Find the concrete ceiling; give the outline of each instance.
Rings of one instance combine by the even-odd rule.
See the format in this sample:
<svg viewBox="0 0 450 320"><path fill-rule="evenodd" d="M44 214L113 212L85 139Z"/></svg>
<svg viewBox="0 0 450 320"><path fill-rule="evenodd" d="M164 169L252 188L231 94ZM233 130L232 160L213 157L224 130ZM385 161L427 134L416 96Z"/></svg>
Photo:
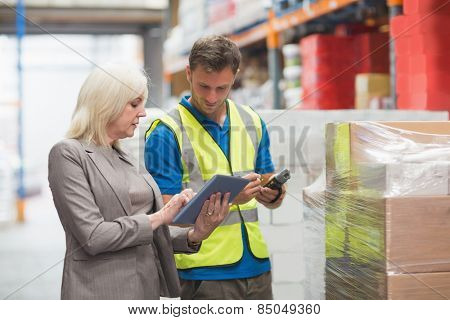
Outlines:
<svg viewBox="0 0 450 320"><path fill-rule="evenodd" d="M97 1L97 6L64 6L29 6L28 2L54 3L62 2L67 3L71 1L30 1L27 0L26 15L27 20L26 25L26 34L60 33L74 34L85 33L93 34L140 33L149 26L161 25L164 19L165 12L164 8L151 8L144 6L144 2L152 2L155 4L165 1L141 1L141 7L134 7L130 4L122 7L118 6L119 1L108 1L117 5L101 6L102 1ZM16 29L15 23L16 17L16 8L0 0L0 34L14 34ZM73 2L87 2L85 1L72 1Z"/></svg>

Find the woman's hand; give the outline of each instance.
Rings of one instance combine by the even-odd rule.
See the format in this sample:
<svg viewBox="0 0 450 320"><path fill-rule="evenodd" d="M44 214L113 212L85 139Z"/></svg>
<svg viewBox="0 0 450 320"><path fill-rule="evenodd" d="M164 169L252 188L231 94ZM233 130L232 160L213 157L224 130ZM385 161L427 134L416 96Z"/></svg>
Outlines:
<svg viewBox="0 0 450 320"><path fill-rule="evenodd" d="M223 220L227 217L231 204L229 203L230 193L228 192L222 198L220 193L213 194L210 199L205 201L200 213L197 218L193 228L188 232L188 239L190 243L199 243L205 239L213 232L215 228L221 224Z"/></svg>
<svg viewBox="0 0 450 320"><path fill-rule="evenodd" d="M180 193L173 196L166 204L162 209L155 213L150 216L150 220L153 230L159 226L163 224L170 224L181 209L192 199L195 194L191 189L185 189Z"/></svg>
<svg viewBox="0 0 450 320"><path fill-rule="evenodd" d="M258 195L261 189L261 175L256 173L250 173L242 177L250 181L246 186L234 199L233 203L236 204L243 204L248 202L254 198Z"/></svg>

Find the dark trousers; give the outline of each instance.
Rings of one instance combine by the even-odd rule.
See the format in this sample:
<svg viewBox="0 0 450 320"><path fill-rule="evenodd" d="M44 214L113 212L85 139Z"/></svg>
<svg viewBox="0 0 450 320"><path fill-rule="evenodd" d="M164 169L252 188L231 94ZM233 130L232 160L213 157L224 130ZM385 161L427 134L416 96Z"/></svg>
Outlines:
<svg viewBox="0 0 450 320"><path fill-rule="evenodd" d="M273 300L271 271L270 271L255 277L242 279L220 280L186 280L180 279L181 285L181 299L186 300Z"/></svg>

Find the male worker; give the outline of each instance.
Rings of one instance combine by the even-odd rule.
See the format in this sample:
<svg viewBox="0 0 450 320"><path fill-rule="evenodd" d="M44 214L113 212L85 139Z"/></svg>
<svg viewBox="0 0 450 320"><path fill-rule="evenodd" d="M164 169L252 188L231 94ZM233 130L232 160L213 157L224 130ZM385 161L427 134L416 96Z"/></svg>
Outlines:
<svg viewBox="0 0 450 320"><path fill-rule="evenodd" d="M241 193L235 198L228 217L201 245L197 254L174 254L182 288L181 299L273 299L272 293L269 254L258 224L257 201L270 209L279 207L285 195L285 189L278 191L263 187L261 181L267 181L273 174L274 168L269 150L269 137L264 123L255 111L247 106L240 106L227 98L233 85L239 68L241 56L238 47L230 40L221 36L213 36L197 39L191 50L186 72L192 95L183 97L178 106L167 115L153 122L146 134L145 157L146 168L152 175L160 187L164 202L185 188L191 188L197 192L211 178L217 174L242 176L251 181Z"/></svg>

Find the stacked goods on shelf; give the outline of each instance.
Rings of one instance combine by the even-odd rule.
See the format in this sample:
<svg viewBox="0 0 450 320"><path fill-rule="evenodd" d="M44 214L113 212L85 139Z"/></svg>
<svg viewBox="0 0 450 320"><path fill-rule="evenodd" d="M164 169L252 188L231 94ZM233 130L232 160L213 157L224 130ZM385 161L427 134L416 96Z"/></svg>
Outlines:
<svg viewBox="0 0 450 320"><path fill-rule="evenodd" d="M239 87L232 90L230 98L243 104L249 105L253 108L258 109L267 109L272 107L273 103L272 82L269 78L267 67L267 61L258 54L252 55L243 55L241 62L241 66L235 84L239 83Z"/></svg>
<svg viewBox="0 0 450 320"><path fill-rule="evenodd" d="M273 0L272 2L272 6L274 11L277 16L280 16L288 11L290 11L291 10L290 5L290 1L288 0Z"/></svg>
<svg viewBox="0 0 450 320"><path fill-rule="evenodd" d="M303 100L301 109L349 109L354 107L355 93L355 78L358 73L388 73L389 64L388 33L364 33L350 36L320 35L314 35L303 38L300 42L303 71L302 76Z"/></svg>
<svg viewBox="0 0 450 320"><path fill-rule="evenodd" d="M234 31L240 31L261 22L267 20L268 14L263 1L259 0L234 0L236 8L236 15L233 21L233 25Z"/></svg>
<svg viewBox="0 0 450 320"><path fill-rule="evenodd" d="M301 94L302 90L300 81L301 77L300 52L300 48L298 44L287 44L282 47L282 49L284 60L284 65L283 74L285 87L283 92L285 103L286 108L291 108L299 104L301 100Z"/></svg>
<svg viewBox="0 0 450 320"><path fill-rule="evenodd" d="M273 9L276 15L278 16L282 16L282 15L302 8L308 11L310 5L318 1L316 0L274 0L273 3Z"/></svg>
<svg viewBox="0 0 450 320"><path fill-rule="evenodd" d="M373 26L369 26L365 24L361 23L354 23L348 22L350 23L344 23L336 25L334 32L335 35L342 36L347 36L365 33L372 33L377 32L378 28L379 27Z"/></svg>
<svg viewBox="0 0 450 320"><path fill-rule="evenodd" d="M389 74L379 73L362 73L356 75L355 88L355 109L387 109L386 105L390 94L390 78Z"/></svg>
<svg viewBox="0 0 450 320"><path fill-rule="evenodd" d="M448 39L450 35L450 3L446 0L430 0L426 1L412 0L404 0L404 14L393 18L391 22L391 33L395 43L397 81L398 109L438 110L450 110L450 95L449 90L450 74L450 61L447 56L450 49L450 43Z"/></svg>
<svg viewBox="0 0 450 320"><path fill-rule="evenodd" d="M354 42L356 69L358 73L389 73L389 33L375 33L362 33L354 36L355 42Z"/></svg>
<svg viewBox="0 0 450 320"><path fill-rule="evenodd" d="M178 25L173 28L165 42L164 47L164 63L169 66L173 63L177 63L180 57L188 54L191 47L196 40L201 37L212 34L231 34L238 32L267 20L267 13L263 1L259 0L180 0L178 8Z"/></svg>
<svg viewBox="0 0 450 320"><path fill-rule="evenodd" d="M325 290L327 299L444 299L450 295L450 226L448 216L450 206L449 185L450 150L450 122L353 122L349 123L328 124L326 135L326 174L324 189L316 188L315 192L305 188L305 205L325 219Z"/></svg>
<svg viewBox="0 0 450 320"><path fill-rule="evenodd" d="M208 29L207 33L222 34L229 34L235 32L237 32L261 22L267 19L267 13L264 7L263 1L257 0L207 0Z"/></svg>
<svg viewBox="0 0 450 320"><path fill-rule="evenodd" d="M224 33L231 33L233 30L232 22L236 15L236 4L234 0L207 0L207 4L208 28L219 30Z"/></svg>
<svg viewBox="0 0 450 320"><path fill-rule="evenodd" d="M183 53L189 52L190 48L195 41L200 37L201 37L208 24L208 13L207 0L180 0L178 10L178 23L181 28L182 38L181 49Z"/></svg>
<svg viewBox="0 0 450 320"><path fill-rule="evenodd" d="M354 69L346 71L345 69L351 66L354 61L354 51L352 47L353 41L353 37L337 37L333 35L314 35L303 38L300 42L303 70L301 79L303 91L302 109L345 109L352 108L354 103L354 83L355 73Z"/></svg>

